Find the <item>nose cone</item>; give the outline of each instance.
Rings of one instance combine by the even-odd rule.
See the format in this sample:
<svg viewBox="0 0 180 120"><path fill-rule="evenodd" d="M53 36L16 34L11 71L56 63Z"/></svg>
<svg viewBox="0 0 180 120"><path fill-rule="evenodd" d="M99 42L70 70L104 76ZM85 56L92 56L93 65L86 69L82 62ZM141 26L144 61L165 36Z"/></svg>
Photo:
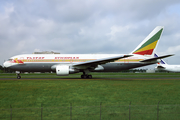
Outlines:
<svg viewBox="0 0 180 120"><path fill-rule="evenodd" d="M3 65L6 69L7 68L11 66L11 63L7 61L3 63Z"/></svg>

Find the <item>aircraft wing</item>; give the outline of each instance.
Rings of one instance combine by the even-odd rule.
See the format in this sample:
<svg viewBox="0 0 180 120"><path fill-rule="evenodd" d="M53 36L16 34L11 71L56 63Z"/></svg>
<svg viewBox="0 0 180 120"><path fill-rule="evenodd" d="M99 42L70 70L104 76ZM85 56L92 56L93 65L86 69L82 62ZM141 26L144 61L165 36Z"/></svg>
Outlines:
<svg viewBox="0 0 180 120"><path fill-rule="evenodd" d="M168 57L175 55L173 54L168 54L170 55L166 55L153 58L147 59L140 61L141 62L153 62L158 60L159 59L165 58Z"/></svg>
<svg viewBox="0 0 180 120"><path fill-rule="evenodd" d="M122 56L118 56L106 58L94 60L80 63L75 64L71 65L76 68L81 68L85 69L89 67L96 67L98 65L104 64L110 62L114 62L116 60L125 58L133 56L134 55L120 55Z"/></svg>

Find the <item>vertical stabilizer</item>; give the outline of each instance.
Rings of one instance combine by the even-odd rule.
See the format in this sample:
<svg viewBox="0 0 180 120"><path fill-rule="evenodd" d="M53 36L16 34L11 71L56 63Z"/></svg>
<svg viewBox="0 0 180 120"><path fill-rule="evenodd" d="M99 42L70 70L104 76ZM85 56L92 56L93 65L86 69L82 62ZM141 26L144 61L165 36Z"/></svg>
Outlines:
<svg viewBox="0 0 180 120"><path fill-rule="evenodd" d="M162 26L157 26L142 42L137 46L135 50L131 52L131 54L146 55L152 56L153 57L155 50L158 44L158 42L162 33L164 27Z"/></svg>

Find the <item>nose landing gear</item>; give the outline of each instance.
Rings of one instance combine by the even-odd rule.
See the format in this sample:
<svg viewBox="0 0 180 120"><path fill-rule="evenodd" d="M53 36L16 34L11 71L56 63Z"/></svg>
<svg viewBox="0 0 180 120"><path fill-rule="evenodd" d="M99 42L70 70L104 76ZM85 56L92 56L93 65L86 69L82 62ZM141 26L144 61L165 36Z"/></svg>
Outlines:
<svg viewBox="0 0 180 120"><path fill-rule="evenodd" d="M17 77L17 79L21 79L20 73L22 73L20 71L16 71Z"/></svg>
<svg viewBox="0 0 180 120"><path fill-rule="evenodd" d="M21 78L20 74L17 74L17 79L21 79Z"/></svg>

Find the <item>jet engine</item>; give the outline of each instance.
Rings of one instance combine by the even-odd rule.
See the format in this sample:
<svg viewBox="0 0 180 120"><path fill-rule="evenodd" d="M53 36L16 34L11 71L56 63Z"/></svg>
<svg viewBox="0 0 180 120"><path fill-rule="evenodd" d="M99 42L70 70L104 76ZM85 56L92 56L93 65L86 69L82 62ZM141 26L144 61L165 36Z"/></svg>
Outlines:
<svg viewBox="0 0 180 120"><path fill-rule="evenodd" d="M56 74L59 76L65 76L69 75L69 66L56 66Z"/></svg>
<svg viewBox="0 0 180 120"><path fill-rule="evenodd" d="M59 76L68 76L69 74L78 73L79 71L79 70L71 68L70 67L70 66L63 65L59 65L57 66L56 67L56 74Z"/></svg>

